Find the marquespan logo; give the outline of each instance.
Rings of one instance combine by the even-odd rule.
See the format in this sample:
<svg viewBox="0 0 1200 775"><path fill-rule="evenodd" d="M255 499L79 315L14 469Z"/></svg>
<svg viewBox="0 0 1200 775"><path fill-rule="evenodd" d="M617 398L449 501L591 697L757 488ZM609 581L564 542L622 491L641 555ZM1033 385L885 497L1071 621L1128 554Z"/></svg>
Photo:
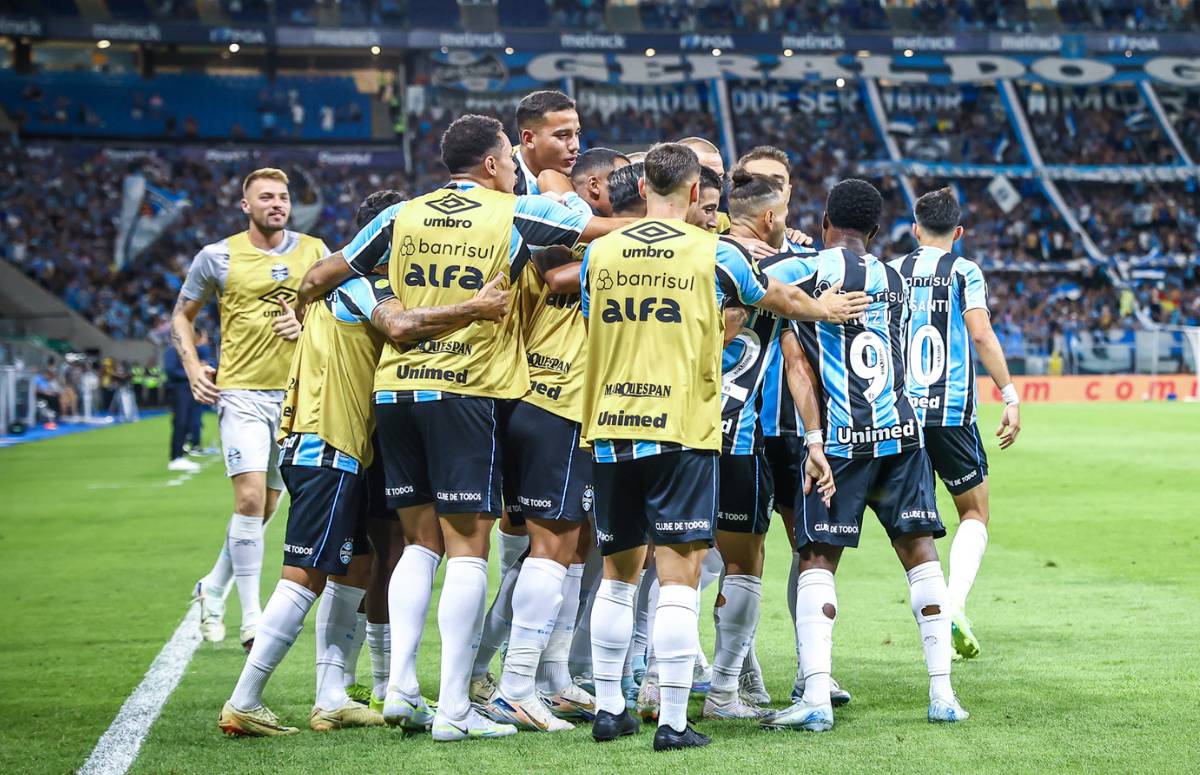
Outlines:
<svg viewBox="0 0 1200 775"><path fill-rule="evenodd" d="M278 263L271 266L270 273L272 279L277 282L281 282L285 280L289 277L289 270L286 264Z"/></svg>
<svg viewBox="0 0 1200 775"><path fill-rule="evenodd" d="M623 231L623 234L647 245L651 245L669 239L684 236L682 231L670 225L657 221L650 221L637 224Z"/></svg>
<svg viewBox="0 0 1200 775"><path fill-rule="evenodd" d="M425 202L426 205L446 216L453 216L480 207L480 203L469 199L453 191L449 191L439 199Z"/></svg>

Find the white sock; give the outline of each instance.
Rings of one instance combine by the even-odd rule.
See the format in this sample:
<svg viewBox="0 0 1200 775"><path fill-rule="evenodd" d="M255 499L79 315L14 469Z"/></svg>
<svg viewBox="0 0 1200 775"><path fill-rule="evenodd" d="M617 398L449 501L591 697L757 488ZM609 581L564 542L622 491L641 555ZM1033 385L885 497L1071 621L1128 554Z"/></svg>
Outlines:
<svg viewBox="0 0 1200 775"><path fill-rule="evenodd" d="M699 649L698 636L698 608L695 588L683 585L669 584L660 588L653 635L654 651L659 670L660 702L659 726L666 725L677 731L683 731L687 723L686 713L691 687L696 654Z"/></svg>
<svg viewBox="0 0 1200 775"><path fill-rule="evenodd" d="M513 592L520 575L521 564L517 563L510 567L502 575L498 592L485 616L481 632L480 645L476 652L472 673L472 678L482 678L488 671L493 657L508 640L512 624L512 602Z"/></svg>
<svg viewBox="0 0 1200 775"><path fill-rule="evenodd" d="M573 639L580 598L580 588L584 571L584 563L574 563L566 568L561 589L562 598L556 617L553 631L543 652L537 673L537 689L552 696L557 694L572 682L568 665L570 648Z"/></svg>
<svg viewBox="0 0 1200 775"><path fill-rule="evenodd" d="M646 634L647 640L647 659L648 663L653 660L654 656L654 638L653 638L661 587L660 580L656 577L651 583L648 593L647 600Z"/></svg>
<svg viewBox="0 0 1200 775"><path fill-rule="evenodd" d="M836 618L837 604L834 577L830 571L821 569L809 569L800 574L797 583L797 639L799 643L801 671L805 686L803 698L805 702L818 705L830 705L830 679L832 655L832 632ZM829 617L824 610L827 605L831 607L835 617Z"/></svg>
<svg viewBox="0 0 1200 775"><path fill-rule="evenodd" d="M478 647L487 593L487 560L474 557L456 557L448 560L438 611L438 621L442 647L441 662L441 680L437 711L450 719L463 719L470 708L468 692L475 651Z"/></svg>
<svg viewBox="0 0 1200 775"><path fill-rule="evenodd" d="M301 585L285 580L280 580L268 602L260 620L255 640L230 700L231 704L239 710L248 711L262 705L262 692L267 680L286 654L302 630L305 617L316 599L316 594Z"/></svg>
<svg viewBox="0 0 1200 775"><path fill-rule="evenodd" d="M391 660L388 690L398 692L411 701L417 699L421 693L416 672L416 659L431 598L434 579L441 557L421 545L410 544L405 547L389 582L388 595L389 618L396 626L391 628Z"/></svg>
<svg viewBox="0 0 1200 775"><path fill-rule="evenodd" d="M648 660L649 640L649 631L651 587L655 584L657 579L655 567L649 569L644 571L639 587L636 603L635 631L632 642L631 650L633 658L639 655Z"/></svg>
<svg viewBox="0 0 1200 775"><path fill-rule="evenodd" d="M512 535L497 529L497 533L499 549L499 568L501 577L507 574L508 570L516 564L529 547L529 537L525 535Z"/></svg>
<svg viewBox="0 0 1200 775"><path fill-rule="evenodd" d="M741 670L742 674L755 674L761 676L762 670L756 652L756 635L752 635L751 639L744 658Z"/></svg>
<svg viewBox="0 0 1200 775"><path fill-rule="evenodd" d="M907 572L910 589L910 600L922 641L927 668L930 678L930 699L951 700L953 696L950 680L952 656L951 630L946 586L939 561L934 560L916 566ZM922 611L937 609L928 615Z"/></svg>
<svg viewBox="0 0 1200 775"><path fill-rule="evenodd" d="M370 657L373 683L372 688L374 695L381 699L385 697L389 677L391 653L390 646L390 623L377 623L367 622L365 629Z"/></svg>
<svg viewBox="0 0 1200 775"><path fill-rule="evenodd" d="M345 689L344 672L347 653L353 643L357 610L365 593L365 589L342 584L328 580L318 606L316 618L316 705L326 710L335 710L350 701Z"/></svg>
<svg viewBox="0 0 1200 775"><path fill-rule="evenodd" d="M222 541L221 548L217 559L209 573L201 581L203 590L206 596L220 597L222 600L228 594L230 583L233 577L233 568L228 546L229 524L227 522L226 538Z"/></svg>
<svg viewBox="0 0 1200 775"><path fill-rule="evenodd" d="M603 575L603 559L597 547L593 547L584 565L584 572L580 587L580 600L570 652L568 668L572 676L584 675L592 672L592 648L590 628L595 596Z"/></svg>
<svg viewBox="0 0 1200 775"><path fill-rule="evenodd" d="M520 575L513 591L513 622L500 685L506 697L516 700L527 699L533 696L538 665L556 624L557 615L562 602L563 584L567 569L552 559L528 557L522 564Z"/></svg>
<svg viewBox="0 0 1200 775"><path fill-rule="evenodd" d="M638 605L643 598L643 590L646 571L644 568L639 574L639 579L635 601L635 619L634 632L629 647L626 652L625 660L623 665L622 676L623 679L633 677L633 670L632 663L636 654L637 632L637 625L636 621Z"/></svg>
<svg viewBox="0 0 1200 775"><path fill-rule="evenodd" d="M965 608L966 600L975 579L988 543L988 530L986 524L976 519L962 520L952 542L949 556L948 591L950 609L960 611Z"/></svg>
<svg viewBox="0 0 1200 775"><path fill-rule="evenodd" d="M793 625L792 631L794 636L796 659L796 679L799 683L803 678L803 673L800 666L800 643L796 626L797 585L799 576L799 566L800 562L799 553L794 551L791 556L791 562L787 579L786 594L789 612Z"/></svg>
<svg viewBox="0 0 1200 775"><path fill-rule="evenodd" d="M263 555L263 521L261 517L236 514L230 519L227 540L232 567L242 611L241 628L245 629L253 627L257 624L260 614L260 578Z"/></svg>
<svg viewBox="0 0 1200 775"><path fill-rule="evenodd" d="M352 636L352 640L347 649L344 670L344 686L349 687L356 683L357 662L366 638L367 617L364 612L356 612L355 626Z"/></svg>
<svg viewBox="0 0 1200 775"><path fill-rule="evenodd" d="M730 575L725 577L721 590L726 604L721 608L717 626L717 649L714 655L712 684L710 694L718 694L717 700L727 701L736 696L738 680L757 625L761 600L761 578L749 575Z"/></svg>
<svg viewBox="0 0 1200 775"><path fill-rule="evenodd" d="M620 683L625 654L632 634L633 620L633 604L637 589L636 585L615 580L602 579L595 594L591 616L592 669L596 692L597 708L618 715L625 711L625 702Z"/></svg>
<svg viewBox="0 0 1200 775"><path fill-rule="evenodd" d="M707 551L701 566L701 571L698 592L701 593L706 589L715 581L720 578L724 571L724 562L719 552L715 547Z"/></svg>

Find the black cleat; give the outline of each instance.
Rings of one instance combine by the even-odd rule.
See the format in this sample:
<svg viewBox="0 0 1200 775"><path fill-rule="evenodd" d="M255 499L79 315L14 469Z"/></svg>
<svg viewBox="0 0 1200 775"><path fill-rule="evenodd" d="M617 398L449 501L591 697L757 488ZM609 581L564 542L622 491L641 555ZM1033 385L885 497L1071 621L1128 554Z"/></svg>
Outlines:
<svg viewBox="0 0 1200 775"><path fill-rule="evenodd" d="M658 727L654 739L654 751L674 750L686 748L707 746L710 742L710 737L698 732L688 724L682 732L676 731L668 725L664 724Z"/></svg>
<svg viewBox="0 0 1200 775"><path fill-rule="evenodd" d="M596 742L606 742L614 740L620 737L634 735L640 731L640 722L626 709L619 715L602 710L598 712L592 724L592 736Z"/></svg>

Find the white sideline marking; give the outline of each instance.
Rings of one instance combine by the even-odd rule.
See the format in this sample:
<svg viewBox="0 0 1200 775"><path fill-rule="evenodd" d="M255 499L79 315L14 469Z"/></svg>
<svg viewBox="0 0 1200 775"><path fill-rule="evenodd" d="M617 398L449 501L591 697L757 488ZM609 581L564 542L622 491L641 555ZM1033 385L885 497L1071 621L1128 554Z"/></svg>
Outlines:
<svg viewBox="0 0 1200 775"><path fill-rule="evenodd" d="M170 695L177 686L201 641L199 629L199 605L193 603L172 636L156 657L141 682L124 703L112 723L99 740L88 759L78 771L79 775L124 775L135 760L143 742Z"/></svg>

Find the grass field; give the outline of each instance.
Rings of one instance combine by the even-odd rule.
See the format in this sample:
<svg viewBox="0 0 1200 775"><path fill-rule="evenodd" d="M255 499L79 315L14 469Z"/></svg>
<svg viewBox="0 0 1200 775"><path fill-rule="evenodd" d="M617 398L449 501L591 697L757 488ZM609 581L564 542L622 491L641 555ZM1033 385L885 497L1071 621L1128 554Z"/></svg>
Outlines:
<svg viewBox="0 0 1200 775"><path fill-rule="evenodd" d="M865 530L863 549L848 553L839 573L840 618L835 633L835 675L855 696L829 735L768 734L749 724L699 724L715 740L707 750L653 755L649 733L598 748L585 731L444 746L387 729L299 735L282 741L225 739L214 723L244 661L236 639L200 648L147 740L132 772L564 772L1042 772L1058 770L1173 772L1200 768L1200 455L1200 408L1183 404L1025 406L1023 434L1015 450L991 453L994 519L990 546L970 606L984 652L978 660L955 664L955 687L973 718L957 728L933 727L925 722L926 680L902 572L876 522ZM168 487L165 417L0 451L0 538L7 618L0 635L0 773L69 772L79 767L186 611L191 585L210 566L232 499L216 458L191 480ZM769 539L759 651L773 696L785 700L795 667L784 592L787 561L785 537L774 530ZM268 688L267 703L286 721L305 728L314 686L312 627L308 627ZM423 686L437 691L436 604L421 653ZM269 528L263 596L275 586L283 519ZM702 615L702 638L711 654L712 620ZM228 621L238 621L234 594ZM984 411L985 430L996 412Z"/></svg>

